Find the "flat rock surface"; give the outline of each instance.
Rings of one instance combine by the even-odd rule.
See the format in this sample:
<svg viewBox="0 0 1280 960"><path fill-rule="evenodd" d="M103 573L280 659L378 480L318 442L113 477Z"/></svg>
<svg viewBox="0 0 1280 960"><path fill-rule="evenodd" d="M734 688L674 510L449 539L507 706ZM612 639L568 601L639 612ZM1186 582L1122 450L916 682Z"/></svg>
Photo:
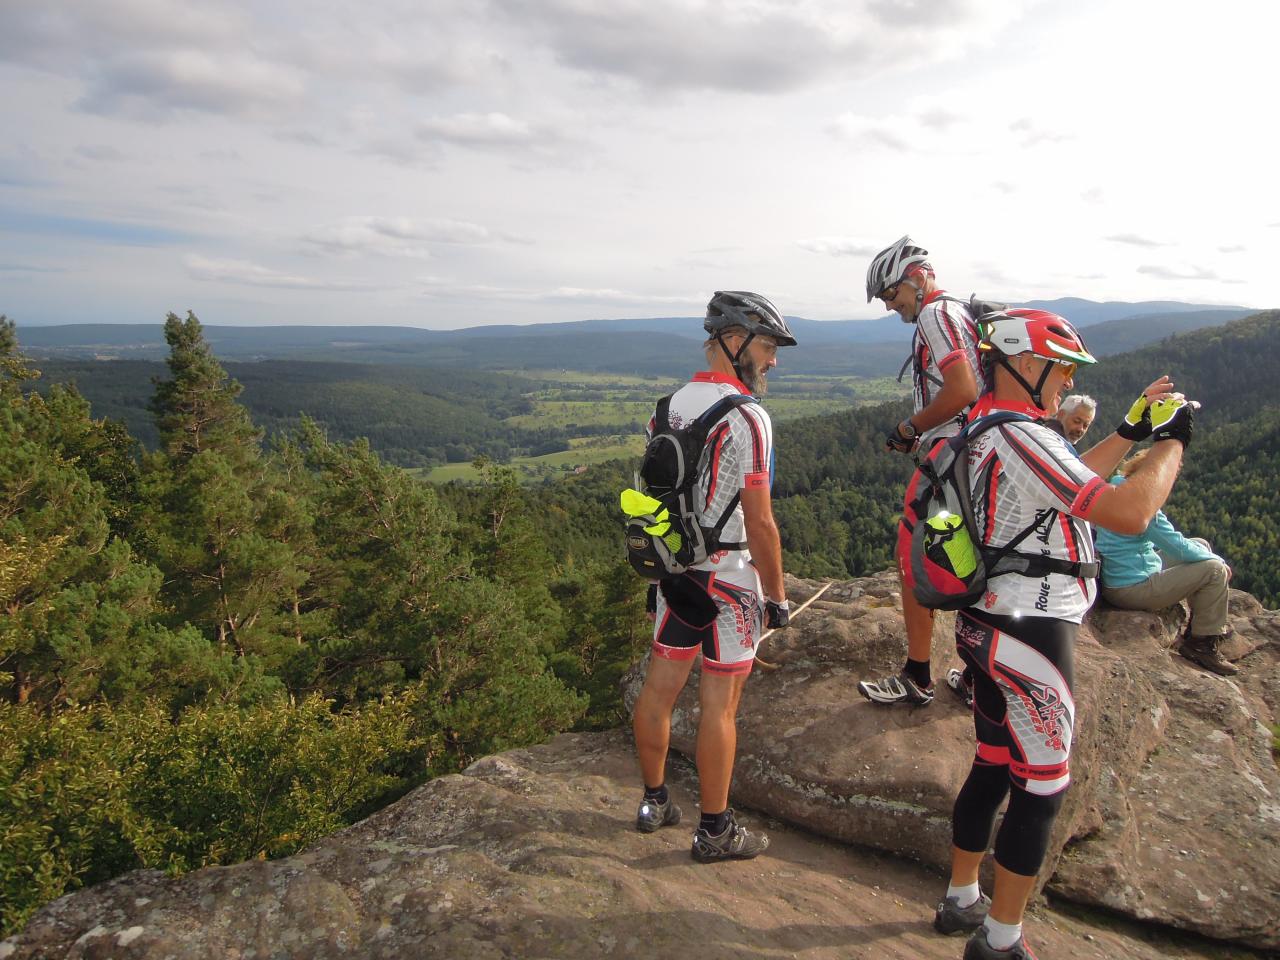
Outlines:
<svg viewBox="0 0 1280 960"><path fill-rule="evenodd" d="M946 881L935 871L882 853L846 846L745 810L744 821L769 833L773 844L755 861L700 865L689 858L692 817L696 816L696 781L688 763L674 760L669 783L688 820L649 836L634 832L637 772L629 736L616 732L563 735L545 745L484 758L462 774L435 779L377 814L291 858L201 870L173 880L153 871L136 872L56 901L38 913L21 934L0 944L0 958L236 958L508 958L695 957L704 960L750 957L807 958L959 958L964 940L939 937L930 927L933 906ZM1028 918L1028 936L1042 958L1178 958L1247 956L1220 945L1181 939L1106 917L1087 918L1037 905Z"/></svg>

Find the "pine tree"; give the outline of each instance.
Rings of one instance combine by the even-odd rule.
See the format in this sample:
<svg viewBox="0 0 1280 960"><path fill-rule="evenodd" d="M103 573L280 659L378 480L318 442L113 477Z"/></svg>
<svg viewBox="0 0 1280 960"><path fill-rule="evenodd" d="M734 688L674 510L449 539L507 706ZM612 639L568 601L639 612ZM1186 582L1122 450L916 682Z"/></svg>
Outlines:
<svg viewBox="0 0 1280 960"><path fill-rule="evenodd" d="M261 435L237 400L241 387L229 378L205 342L200 323L192 313L184 321L170 313L165 324L171 379L158 382L152 408L161 438L161 451L144 460L142 488L146 503L145 540L166 577L165 592L178 620L196 625L220 649L248 662L256 673L279 674L306 642L296 615L298 594L310 575L298 548L309 539L310 521L304 504L288 490L261 448Z"/></svg>

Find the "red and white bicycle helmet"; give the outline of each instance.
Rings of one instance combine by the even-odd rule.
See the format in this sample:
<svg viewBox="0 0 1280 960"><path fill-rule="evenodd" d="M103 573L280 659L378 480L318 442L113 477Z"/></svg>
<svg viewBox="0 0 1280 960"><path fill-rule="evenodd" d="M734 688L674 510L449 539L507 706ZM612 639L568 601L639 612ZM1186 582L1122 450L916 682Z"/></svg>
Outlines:
<svg viewBox="0 0 1280 960"><path fill-rule="evenodd" d="M981 318L979 351L1003 366L1014 379L1025 388L1036 408L1046 410L1043 390L1054 364L1045 364L1037 383L1031 385L1009 362L1009 358L1026 353L1058 363L1071 364L1092 364L1098 362L1088 350L1076 328L1064 318L1048 311L1033 309L1009 309L988 314Z"/></svg>
<svg viewBox="0 0 1280 960"><path fill-rule="evenodd" d="M1083 364L1097 363L1096 359L1087 349L1081 336L1074 326L1063 317L1047 311L1035 309L1011 309L989 314L981 318L981 339L978 350L1010 357L1029 352L1036 356L1055 361Z"/></svg>

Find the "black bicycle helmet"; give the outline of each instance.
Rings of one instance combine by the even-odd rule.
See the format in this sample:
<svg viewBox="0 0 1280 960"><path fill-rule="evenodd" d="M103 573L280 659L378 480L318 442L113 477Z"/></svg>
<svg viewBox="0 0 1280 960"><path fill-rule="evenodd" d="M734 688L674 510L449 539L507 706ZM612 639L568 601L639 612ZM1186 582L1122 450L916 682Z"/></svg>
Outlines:
<svg viewBox="0 0 1280 960"><path fill-rule="evenodd" d="M797 343L784 317L768 299L758 294L745 291L717 291L708 304L703 328L713 336L728 327L742 327L752 336L760 335L772 337L780 346L791 346Z"/></svg>

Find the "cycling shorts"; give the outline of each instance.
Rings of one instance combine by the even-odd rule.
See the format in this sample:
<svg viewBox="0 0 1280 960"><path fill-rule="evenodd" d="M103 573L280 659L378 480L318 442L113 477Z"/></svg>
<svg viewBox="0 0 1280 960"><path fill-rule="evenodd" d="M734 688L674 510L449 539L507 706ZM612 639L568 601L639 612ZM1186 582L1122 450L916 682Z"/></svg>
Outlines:
<svg viewBox="0 0 1280 960"><path fill-rule="evenodd" d="M761 588L757 576L754 589L731 582L710 571L690 570L681 576L662 581L658 592L653 657L671 660L688 660L702 652L704 672L733 675L749 673L753 667L757 643L762 632Z"/></svg>
<svg viewBox="0 0 1280 960"><path fill-rule="evenodd" d="M977 741L976 763L1007 767L1013 785L1033 795L1050 796L1066 789L1070 781L1068 761L1074 728L1075 706L1072 693L1074 644L1079 625L1055 618L998 616L970 608L958 612L956 620L956 646L961 659L972 669L974 680L974 712Z"/></svg>

